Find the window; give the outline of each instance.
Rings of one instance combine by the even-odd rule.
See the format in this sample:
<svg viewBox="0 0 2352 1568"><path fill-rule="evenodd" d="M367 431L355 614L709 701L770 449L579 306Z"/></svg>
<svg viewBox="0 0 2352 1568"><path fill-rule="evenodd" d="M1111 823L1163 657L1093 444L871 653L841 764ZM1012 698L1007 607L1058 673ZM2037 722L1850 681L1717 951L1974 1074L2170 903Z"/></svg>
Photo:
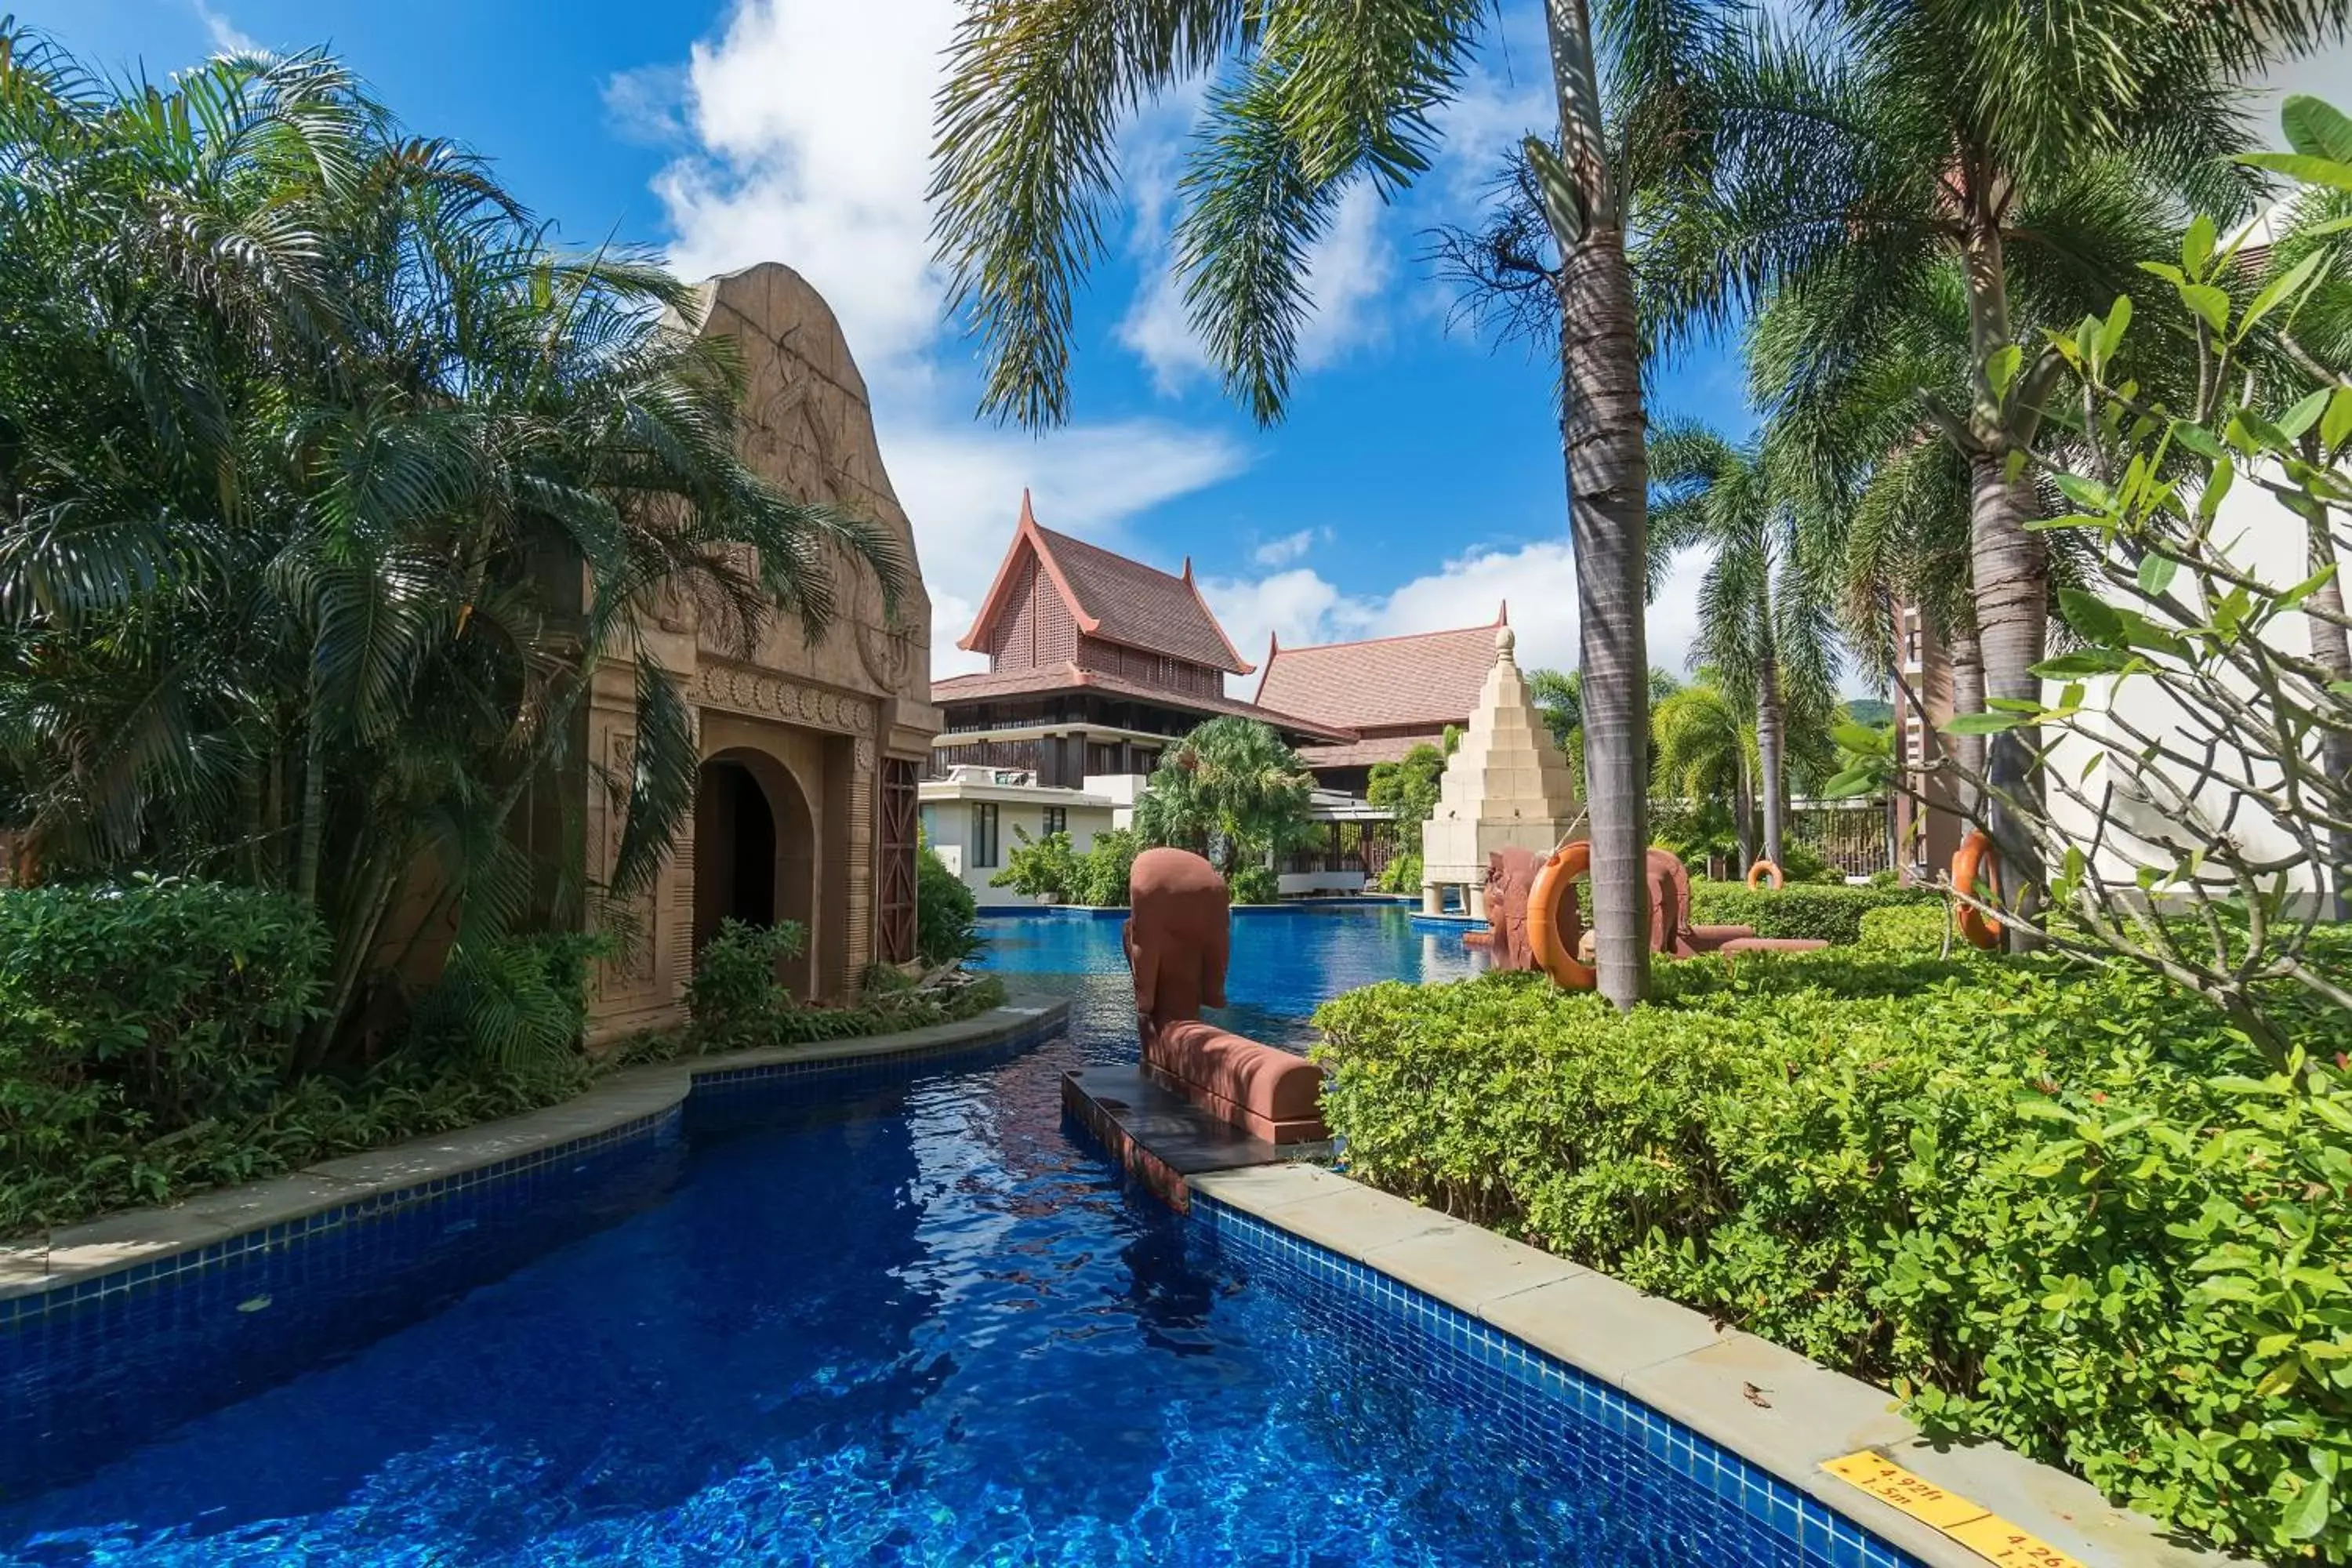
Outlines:
<svg viewBox="0 0 2352 1568"><path fill-rule="evenodd" d="M1067 832L1067 810L1064 807L1046 807L1043 809L1042 836Z"/></svg>
<svg viewBox="0 0 2352 1568"><path fill-rule="evenodd" d="M991 868L1000 865L999 805L992 802L974 802L971 807L971 833L968 847L971 852L971 865L977 868Z"/></svg>

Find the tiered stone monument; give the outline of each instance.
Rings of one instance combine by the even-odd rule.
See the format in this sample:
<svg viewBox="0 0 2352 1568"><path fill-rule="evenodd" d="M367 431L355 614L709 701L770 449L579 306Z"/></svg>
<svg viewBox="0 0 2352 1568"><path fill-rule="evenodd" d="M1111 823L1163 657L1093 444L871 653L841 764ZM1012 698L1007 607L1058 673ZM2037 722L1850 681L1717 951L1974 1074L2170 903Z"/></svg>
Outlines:
<svg viewBox="0 0 2352 1568"><path fill-rule="evenodd" d="M1430 914L1444 913L1447 888L1459 889L1462 908L1472 918L1485 919L1485 887L1492 853L1514 847L1546 856L1578 826L1581 813L1566 760L1540 718L1515 659L1515 632L1506 625L1496 631L1496 656L1463 741L1444 772L1439 800L1423 829L1423 910Z"/></svg>

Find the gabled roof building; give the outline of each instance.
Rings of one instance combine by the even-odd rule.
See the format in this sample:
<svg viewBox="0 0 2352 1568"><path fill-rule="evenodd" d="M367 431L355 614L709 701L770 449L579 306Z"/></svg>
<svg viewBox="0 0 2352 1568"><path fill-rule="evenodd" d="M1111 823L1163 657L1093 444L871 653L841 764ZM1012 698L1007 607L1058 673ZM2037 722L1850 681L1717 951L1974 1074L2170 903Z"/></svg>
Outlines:
<svg viewBox="0 0 2352 1568"><path fill-rule="evenodd" d="M1496 620L1484 626L1345 643L1285 648L1271 638L1255 694L1257 705L1354 732L1350 740L1302 746L1299 753L1325 788L1361 795L1372 764L1401 760L1416 743L1440 744L1445 728L1467 726L1495 658L1496 632L1507 624L1507 605L1503 605Z"/></svg>
<svg viewBox="0 0 2352 1568"><path fill-rule="evenodd" d="M1180 574L1166 573L1038 524L1026 491L1013 538L961 648L989 657L989 671L936 681L930 690L946 721L933 749L933 777L944 777L950 767L977 765L1031 772L1040 786L1076 788L1088 777L1149 774L1167 743L1212 716L1239 715L1268 721L1294 746L1341 745L1354 738L1345 727L1300 719L1225 696L1225 677L1251 673L1199 592L1188 557Z"/></svg>

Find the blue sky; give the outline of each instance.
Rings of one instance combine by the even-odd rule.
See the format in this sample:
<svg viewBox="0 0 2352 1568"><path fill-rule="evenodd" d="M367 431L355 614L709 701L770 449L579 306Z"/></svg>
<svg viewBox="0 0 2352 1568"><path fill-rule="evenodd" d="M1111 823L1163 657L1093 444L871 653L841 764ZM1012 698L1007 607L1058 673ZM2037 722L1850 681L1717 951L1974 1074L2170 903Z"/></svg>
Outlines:
<svg viewBox="0 0 2352 1568"><path fill-rule="evenodd" d="M1430 224L1469 217L1500 149L1541 118L1548 85L1534 0L1507 0L1503 25L1448 124L1447 153L1417 190L1394 207L1356 195L1317 259L1318 313L1287 423L1265 432L1219 400L1162 277L1166 204L1193 103L1160 105L1130 130L1124 161L1134 196L1081 310L1073 425L1043 439L973 421L977 380L969 349L945 320L922 202L932 89L957 0L685 0L673 4L274 0L42 0L18 14L107 72L165 75L222 47L332 46L419 132L457 138L494 160L513 189L576 244L617 237L659 247L696 276L772 258L798 268L833 301L873 392L885 462L914 522L936 611L940 673L970 664L952 649L1010 532L1023 486L1034 488L1040 520L1173 569L1188 552L1244 657L1260 658L1270 629L1291 643L1482 623L1507 595L1528 664L1573 664L1573 594L1549 364L1447 324L1450 296L1418 258ZM1653 415L1685 413L1741 429L1748 422L1736 365L1707 353L1659 377ZM1685 563L1652 614L1653 660L1678 668L1690 634L1694 563Z"/></svg>

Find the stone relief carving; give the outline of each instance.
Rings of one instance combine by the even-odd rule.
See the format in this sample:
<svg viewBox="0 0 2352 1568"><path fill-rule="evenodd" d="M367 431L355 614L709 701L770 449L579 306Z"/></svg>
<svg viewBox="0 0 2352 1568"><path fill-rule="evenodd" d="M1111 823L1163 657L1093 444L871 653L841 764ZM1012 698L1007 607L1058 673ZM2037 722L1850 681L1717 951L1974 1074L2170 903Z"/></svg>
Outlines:
<svg viewBox="0 0 2352 1568"><path fill-rule="evenodd" d="M872 736L877 724L874 703L776 676L706 665L698 673L699 700L710 705L860 736Z"/></svg>

